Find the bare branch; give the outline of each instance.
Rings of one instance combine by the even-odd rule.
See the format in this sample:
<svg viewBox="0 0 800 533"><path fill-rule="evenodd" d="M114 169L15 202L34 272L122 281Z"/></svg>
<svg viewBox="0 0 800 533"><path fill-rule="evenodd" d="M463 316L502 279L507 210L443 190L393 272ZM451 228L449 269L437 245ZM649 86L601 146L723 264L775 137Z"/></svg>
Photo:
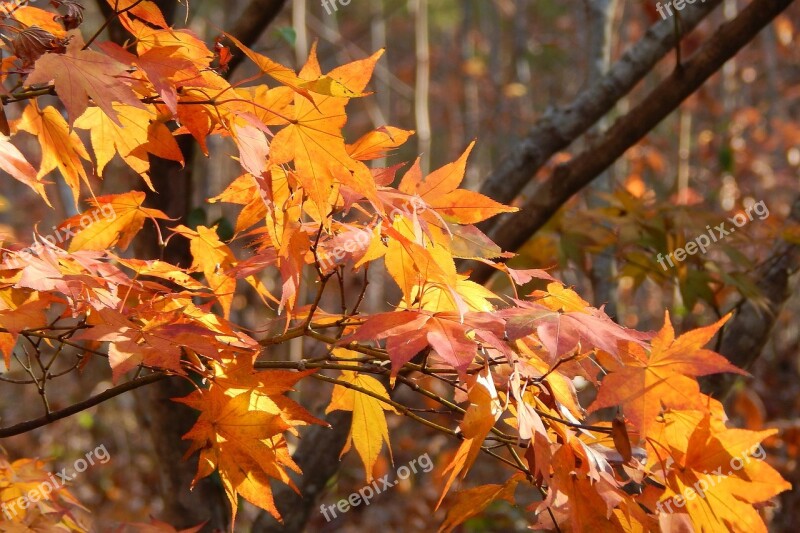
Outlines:
<svg viewBox="0 0 800 533"><path fill-rule="evenodd" d="M61 419L71 416L121 394L149 384L157 382L167 377L167 375L162 373L155 373L125 383L109 389L88 399L63 409L51 412L41 417L23 422L18 424L0 429L0 438L4 438L24 433L44 426Z"/></svg>
<svg viewBox="0 0 800 533"><path fill-rule="evenodd" d="M519 213L489 233L490 237L505 250L516 250L532 235L542 227L568 199L588 184L656 126L686 99L777 16L791 4L794 0L754 0L733 20L725 24L678 70L665 79L633 109L619 120L594 144L569 161L558 166L547 181L537 187ZM479 283L487 281L494 271L486 264L469 265L474 268L472 279Z"/></svg>
<svg viewBox="0 0 800 533"><path fill-rule="evenodd" d="M239 18L237 23L232 27L228 33L232 35L247 46L251 46L278 15L286 3L286 0L252 0L246 8ZM236 68L243 60L245 54L237 53L228 64L229 68L227 75L228 78Z"/></svg>
<svg viewBox="0 0 800 533"><path fill-rule="evenodd" d="M654 25L613 65L607 73L583 91L567 106L547 112L543 118L533 125L526 137L522 139L484 181L480 192L500 202L507 203L512 201L545 163L557 152L567 147L612 109L617 102L635 87L676 44L676 36L672 21L664 20ZM688 5L681 14L684 34L690 33L722 0L710 0L701 4ZM490 221L482 225L482 230L495 225Z"/></svg>

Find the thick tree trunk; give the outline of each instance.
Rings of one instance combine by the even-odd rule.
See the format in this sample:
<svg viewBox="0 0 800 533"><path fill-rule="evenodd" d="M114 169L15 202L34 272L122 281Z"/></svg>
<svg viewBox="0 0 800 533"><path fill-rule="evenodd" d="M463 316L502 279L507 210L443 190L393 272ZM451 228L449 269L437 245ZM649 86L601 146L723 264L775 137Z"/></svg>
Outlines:
<svg viewBox="0 0 800 533"><path fill-rule="evenodd" d="M325 420L333 427L313 426L302 432L302 440L292 457L303 471L302 477L296 480L300 494L295 493L289 486L284 484L274 485L274 497L277 508L284 522L279 524L269 513L262 512L254 524L252 530L261 533L297 533L302 532L312 513L317 508L316 502L329 480L338 472L340 465L338 457L345 443L351 423L351 416L349 412L337 411L330 414Z"/></svg>
<svg viewBox="0 0 800 533"><path fill-rule="evenodd" d="M179 528L187 528L207 521L206 531L228 529L230 517L226 497L220 484L212 478L205 478L198 483L194 490L189 491L196 469L197 457L181 460L188 445L181 437L194 425L197 413L186 406L174 402L170 399L185 396L194 390L191 384L180 378L172 378L138 390L136 394L140 419L144 422L162 469L160 492L164 505L164 513L157 518ZM151 157L151 176L156 193L148 192L147 205L160 210L176 220L175 224L184 223L191 206L192 191L191 158L193 151L193 140L186 135L177 139L187 160L187 168L183 169L176 163ZM173 264L187 266L192 262L187 239L172 239L168 247L162 250L158 243L158 236L151 224L137 238L136 255L141 258L161 258Z"/></svg>
<svg viewBox="0 0 800 533"><path fill-rule="evenodd" d="M196 471L197 456L181 461L187 446L182 437L196 421L196 411L169 400L190 394L194 388L183 379L174 378L137 391L138 411L149 433L163 472L160 489L164 504L164 513L158 518L181 529L207 522L204 531L224 531L230 527L230 515L226 496L222 487L214 476L200 480L194 490L189 490ZM156 192L148 192L147 205L163 211L175 220L174 225L184 223L192 207L193 188L192 169L195 143L188 135L177 138L187 165L183 169L176 163L151 156L151 176ZM237 23L229 32L247 44L252 44L281 10L287 0L252 0ZM137 240L137 258L160 258L177 265L188 266L191 262L188 239L171 239L169 247L162 249L159 245L157 235L152 226L147 226ZM158 4L168 22L173 23L177 3L173 0L158 0ZM229 65L229 75L241 61L242 54L237 54Z"/></svg>

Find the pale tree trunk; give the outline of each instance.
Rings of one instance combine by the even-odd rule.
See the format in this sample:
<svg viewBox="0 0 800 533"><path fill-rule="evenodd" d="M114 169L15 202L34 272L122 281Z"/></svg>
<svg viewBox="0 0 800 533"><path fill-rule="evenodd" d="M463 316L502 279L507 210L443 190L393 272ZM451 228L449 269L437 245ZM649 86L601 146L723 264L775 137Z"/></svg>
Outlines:
<svg viewBox="0 0 800 533"><path fill-rule="evenodd" d="M431 129L429 107L430 73L430 56L428 18L428 0L411 0L415 17L416 76L415 97L415 115L417 130L416 134L418 138L418 150L422 157L421 162L423 175L427 175L430 169L431 153Z"/></svg>
<svg viewBox="0 0 800 533"><path fill-rule="evenodd" d="M617 6L617 0L585 0L589 26L589 66L586 86L590 87L599 82L609 71L614 17ZM616 316L617 289L615 280L617 272L616 263L611 252L613 245L595 255L591 275L595 304L599 306L605 304L607 314L612 317ZM594 182L594 190L598 192L609 193L613 190L613 166L598 174ZM590 145L608 126L608 118L602 117L587 133L587 141ZM600 200L595 196L590 196L588 200L589 207L598 207L604 204L606 200ZM606 231L615 231L610 225L606 225Z"/></svg>

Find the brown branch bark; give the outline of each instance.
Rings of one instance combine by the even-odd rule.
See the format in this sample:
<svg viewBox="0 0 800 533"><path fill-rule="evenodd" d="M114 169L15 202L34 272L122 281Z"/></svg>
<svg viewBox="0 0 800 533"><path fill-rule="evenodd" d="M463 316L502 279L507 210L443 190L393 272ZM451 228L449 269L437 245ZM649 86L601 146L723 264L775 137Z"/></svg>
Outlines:
<svg viewBox="0 0 800 533"><path fill-rule="evenodd" d="M656 126L684 100L695 91L729 59L754 38L762 29L795 0L754 0L734 20L722 25L712 37L684 64L682 69L676 70L644 98L642 102L615 123L598 141L569 161L558 166L547 181L537 186L518 214L514 215L489 233L490 237L505 250L516 250L532 235L542 227L568 199L588 184ZM494 271L487 264L468 264L474 270L472 280L480 283L486 282Z"/></svg>
<svg viewBox="0 0 800 533"><path fill-rule="evenodd" d="M301 442L292 457L304 473L296 482L301 494L296 493L286 484L275 484L273 494L276 506L283 519L283 524L279 524L269 513L261 512L251 530L263 533L291 533L303 531L318 498L325 488L329 479L335 475L340 466L338 456L344 446L349 430L352 416L350 412L336 411L324 418L332 427L314 426L303 432Z"/></svg>
<svg viewBox="0 0 800 533"><path fill-rule="evenodd" d="M677 43L673 20L667 19L656 24L615 63L602 78L585 89L567 106L547 112L543 118L533 125L526 137L520 141L484 181L480 192L500 202L507 203L512 201L529 182L540 168L556 153L569 145L611 110L616 103L636 86ZM701 4L689 5L680 13L685 35L695 28L722 0L710 0ZM484 230L494 225L491 220L481 226Z"/></svg>
<svg viewBox="0 0 800 533"><path fill-rule="evenodd" d="M112 398L140 387L160 381L167 377L165 374L157 373L135 379L109 389L87 399L60 410L55 411L43 416L0 429L0 438L5 438L28 432L73 415L102 403Z"/></svg>
<svg viewBox="0 0 800 533"><path fill-rule="evenodd" d="M230 29L229 33L248 46L252 45L277 16L283 8L287 0L251 0L251 1L239 18L237 23ZM245 57L243 53L236 53L229 63L228 77L241 63Z"/></svg>

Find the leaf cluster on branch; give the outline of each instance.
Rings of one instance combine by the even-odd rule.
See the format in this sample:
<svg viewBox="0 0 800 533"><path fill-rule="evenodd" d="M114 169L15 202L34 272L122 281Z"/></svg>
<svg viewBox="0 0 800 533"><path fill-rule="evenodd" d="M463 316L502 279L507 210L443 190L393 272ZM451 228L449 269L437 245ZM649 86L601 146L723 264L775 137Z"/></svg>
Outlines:
<svg viewBox="0 0 800 533"><path fill-rule="evenodd" d="M449 530L498 499L513 500L517 484L535 486L541 499L515 502L527 506L534 524L559 530L767 530L757 508L789 486L753 449L772 433L729 429L720 403L700 392L696 377L737 370L720 355L705 349L724 321L676 336L668 315L659 333L624 329L544 270L515 270L496 260L509 256L474 225L513 209L461 187L471 145L458 160L423 176L419 162L380 169L368 165L404 143L414 133L385 125L349 142L343 136L349 100L368 97L367 85L382 51L323 73L314 50L298 73L227 37L232 47L258 67L257 77L232 85L222 74L231 50L209 46L188 30L168 27L154 2L108 0L130 37L125 47L99 41L100 30L83 43L75 2L62 2L66 15L26 5L14 11L4 27L13 34L3 63L4 105L20 102L24 109L0 145L0 167L49 203L47 176L57 169L82 212L59 225L59 238L39 233L33 246L7 244L0 269L0 346L6 367L24 372L25 379L3 378L2 387L35 386L43 399L43 416L0 429L2 437L29 431L127 391L167 377L191 381L195 392L177 400L199 411L186 456L199 455L196 480L218 472L235 518L240 497L280 518L269 483L294 484L289 473L301 474L287 443L308 425L324 423L287 395L302 380L320 380L334 385L327 411L352 411L352 424L344 452L352 448L363 461L367 483L372 480L379 455L392 444L385 413L440 431L459 444L454 457L438 466L445 477L441 499L481 456L490 456L509 481L458 492L442 527ZM175 136L191 135L207 155L217 137L235 148L241 171L213 201L241 206L232 239L222 239L218 227L186 227L147 205L143 190L96 196L93 174L110 180L108 163L117 155L150 186L150 155L184 163ZM52 384L94 364L110 365L115 387L70 408L51 410ZM126 250L145 224L155 224L162 247L187 239L193 262L184 268L159 260L134 258ZM257 335L231 319L235 294L247 290L280 318ZM402 296L382 313L361 312L369 290L369 268L382 263ZM6 519L33 527L43 523L83 530L70 511L44 501ZM505 274L511 293L494 292L457 269L457 259L476 260ZM31 482L28 462L4 463L3 501L11 500ZM300 338L324 348L319 357L290 360L272 358L273 347ZM389 388L405 387L438 406L435 412L420 412L390 397ZM35 167L13 143L29 134L38 140L40 163ZM583 407L574 386L577 377L598 390L593 404ZM711 472L722 472L699 498L686 494ZM67 112L39 104L43 95L56 95ZM345 288L350 281L361 285L354 299ZM306 305L301 297L307 285L314 301ZM525 295L518 292L529 282L539 287ZM88 147L73 128L88 131ZM279 278L277 294L264 281Z"/></svg>

